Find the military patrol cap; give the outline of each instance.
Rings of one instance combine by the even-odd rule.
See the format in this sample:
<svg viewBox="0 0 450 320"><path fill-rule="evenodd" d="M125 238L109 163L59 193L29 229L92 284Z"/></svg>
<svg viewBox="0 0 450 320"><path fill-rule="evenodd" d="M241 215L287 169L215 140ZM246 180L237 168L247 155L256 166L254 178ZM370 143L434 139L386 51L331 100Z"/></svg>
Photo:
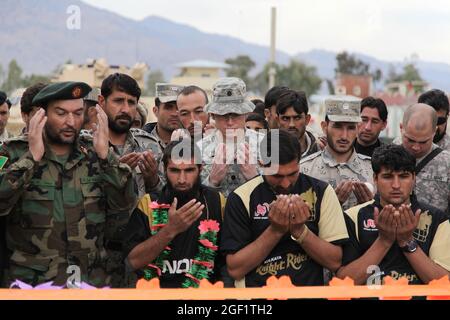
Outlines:
<svg viewBox="0 0 450 320"><path fill-rule="evenodd" d="M335 122L362 122L360 115L361 99L355 97L349 96L333 96L335 97L325 99L326 114L329 120Z"/></svg>
<svg viewBox="0 0 450 320"><path fill-rule="evenodd" d="M101 95L101 92L99 88L92 88L92 90L82 99L85 101L90 101L98 103L98 96Z"/></svg>
<svg viewBox="0 0 450 320"><path fill-rule="evenodd" d="M156 83L156 98L160 98L159 99L162 103L166 103L172 101L176 101L179 93L183 90L184 86L177 85L173 84L163 83Z"/></svg>
<svg viewBox="0 0 450 320"><path fill-rule="evenodd" d="M33 98L32 105L39 106L46 106L48 102L56 100L66 100L81 99L85 97L92 89L89 85L83 82L76 82L70 81L68 82L61 82L50 84L45 87Z"/></svg>
<svg viewBox="0 0 450 320"><path fill-rule="evenodd" d="M245 114L251 112L255 109L255 105L250 101L246 100L246 86L243 80L235 77L225 77L216 82L213 88L213 94L212 101L206 105L205 110L208 113L223 115L232 113L239 114Z"/></svg>

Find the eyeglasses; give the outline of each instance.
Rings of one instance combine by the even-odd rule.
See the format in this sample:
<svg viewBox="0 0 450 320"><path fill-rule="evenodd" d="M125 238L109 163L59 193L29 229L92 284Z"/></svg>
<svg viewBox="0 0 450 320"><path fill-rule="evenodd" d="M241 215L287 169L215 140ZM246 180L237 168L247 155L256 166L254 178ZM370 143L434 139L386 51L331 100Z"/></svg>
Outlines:
<svg viewBox="0 0 450 320"><path fill-rule="evenodd" d="M448 118L448 114L446 117L438 117L437 121L437 125L442 125L446 123Z"/></svg>

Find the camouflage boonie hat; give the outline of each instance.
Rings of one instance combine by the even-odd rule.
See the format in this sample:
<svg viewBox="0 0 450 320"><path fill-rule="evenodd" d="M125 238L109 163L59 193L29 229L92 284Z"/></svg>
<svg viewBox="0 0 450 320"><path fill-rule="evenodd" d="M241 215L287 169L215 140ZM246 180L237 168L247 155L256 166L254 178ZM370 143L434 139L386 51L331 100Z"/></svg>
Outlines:
<svg viewBox="0 0 450 320"><path fill-rule="evenodd" d="M228 78L223 78L216 82L213 88L213 94L212 101L206 105L205 110L208 113L223 115L232 113L239 114L245 114L251 112L255 109L255 105L251 101L245 100L246 96L246 86L242 79L232 77L226 77Z"/></svg>
<svg viewBox="0 0 450 320"><path fill-rule="evenodd" d="M325 100L326 114L329 120L335 122L361 122L360 112L361 104L361 99L355 97L349 96L336 96Z"/></svg>
<svg viewBox="0 0 450 320"><path fill-rule="evenodd" d="M156 83L156 93L155 97L159 99L162 103L166 103L170 101L176 101L179 93L183 90L183 86L165 83Z"/></svg>
<svg viewBox="0 0 450 320"><path fill-rule="evenodd" d="M101 93L100 89L96 88L92 88L88 95L83 98L84 101L90 101L98 103L98 97Z"/></svg>

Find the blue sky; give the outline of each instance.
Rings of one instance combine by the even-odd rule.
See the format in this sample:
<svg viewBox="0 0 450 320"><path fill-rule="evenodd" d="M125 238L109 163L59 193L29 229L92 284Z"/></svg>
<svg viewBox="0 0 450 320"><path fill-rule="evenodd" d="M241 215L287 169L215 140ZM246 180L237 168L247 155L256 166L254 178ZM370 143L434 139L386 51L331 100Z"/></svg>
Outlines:
<svg viewBox="0 0 450 320"><path fill-rule="evenodd" d="M341 0L337 1L327 0L219 0L125 0L82 0L86 3L115 12L132 19L139 20L151 15L161 16L176 22L187 24L206 32L230 35L249 42L265 45L269 45L270 23L270 7L277 6L277 47L291 54L312 49L324 49L334 51L347 50L369 54L381 59L401 61L415 53L421 60L445 62L450 63L450 39L445 38L450 34L450 1L446 0L380 0L376 1L354 0Z"/></svg>

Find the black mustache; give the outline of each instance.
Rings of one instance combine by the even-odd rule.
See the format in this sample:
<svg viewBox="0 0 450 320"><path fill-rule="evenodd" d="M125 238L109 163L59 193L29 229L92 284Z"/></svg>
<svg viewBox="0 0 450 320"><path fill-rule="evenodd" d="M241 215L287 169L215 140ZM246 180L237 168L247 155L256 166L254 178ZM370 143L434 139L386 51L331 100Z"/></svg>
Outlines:
<svg viewBox="0 0 450 320"><path fill-rule="evenodd" d="M132 118L128 115L119 115L121 116L117 116L115 119L115 120L119 120L123 119L125 120L132 121Z"/></svg>

